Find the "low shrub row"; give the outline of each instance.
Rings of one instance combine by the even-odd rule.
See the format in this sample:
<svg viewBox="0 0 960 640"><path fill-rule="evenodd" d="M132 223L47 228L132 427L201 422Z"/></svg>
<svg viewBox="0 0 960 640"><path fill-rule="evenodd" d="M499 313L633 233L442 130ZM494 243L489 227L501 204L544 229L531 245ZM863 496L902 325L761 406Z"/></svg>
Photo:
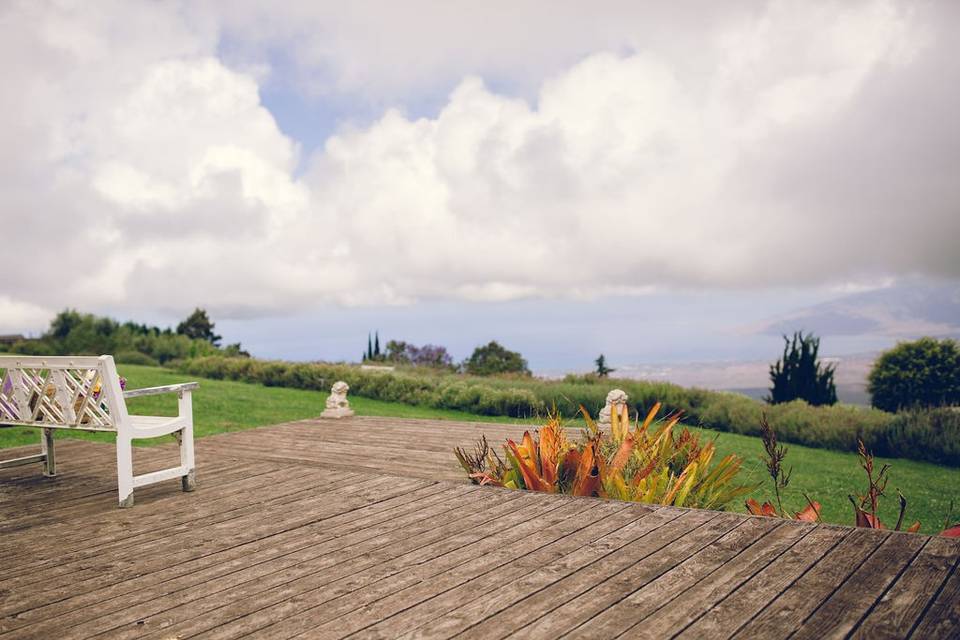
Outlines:
<svg viewBox="0 0 960 640"><path fill-rule="evenodd" d="M658 401L669 411L683 410L688 422L716 430L759 436L761 418L764 413L781 440L802 445L856 452L859 439L878 455L909 458L960 467L960 413L948 408L896 415L882 411L846 405L813 407L800 400L771 406L739 394L681 387L670 383L619 379L599 379L589 376L569 376L562 381L549 381L533 378L493 378L403 370L388 372L363 370L352 365L317 363L293 363L217 357L202 357L179 362L178 369L192 375L327 392L335 380L346 380L353 395L407 404L459 410L482 415L520 417L544 416L555 407L563 416L576 416L581 404L595 415L602 407L609 389L620 388L627 392L636 412L643 415Z"/></svg>
<svg viewBox="0 0 960 640"><path fill-rule="evenodd" d="M871 447L876 455L891 457L912 457L900 455L900 451L910 449L923 452L923 456L915 458L946 465L960 466L960 408L937 408L935 409L921 409L898 413L885 428L877 432L876 437Z"/></svg>

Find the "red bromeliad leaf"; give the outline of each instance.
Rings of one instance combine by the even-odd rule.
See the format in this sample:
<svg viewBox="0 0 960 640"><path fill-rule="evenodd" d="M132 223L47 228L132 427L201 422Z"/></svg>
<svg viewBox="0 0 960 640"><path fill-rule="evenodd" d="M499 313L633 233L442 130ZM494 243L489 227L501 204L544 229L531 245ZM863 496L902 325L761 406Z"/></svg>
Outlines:
<svg viewBox="0 0 960 640"><path fill-rule="evenodd" d="M599 488L600 484L599 471L595 461L594 445L591 443L586 446L583 451L580 459L572 489L570 494L578 496L591 496L595 494Z"/></svg>
<svg viewBox="0 0 960 640"><path fill-rule="evenodd" d="M749 498L746 502L746 506L748 510L752 515L768 517L777 517L777 513L772 503L766 502L761 505L753 498Z"/></svg>
<svg viewBox="0 0 960 640"><path fill-rule="evenodd" d="M632 482L633 486L637 486L647 477L653 472L656 467L658 462L658 458L653 458L648 464L635 475Z"/></svg>
<svg viewBox="0 0 960 640"><path fill-rule="evenodd" d="M960 538L960 523L959 523L943 531L940 535L947 537L955 537Z"/></svg>
<svg viewBox="0 0 960 640"><path fill-rule="evenodd" d="M855 508L856 514L856 526L862 528L881 529L885 529L884 525L881 523L879 519L859 508Z"/></svg>
<svg viewBox="0 0 960 640"><path fill-rule="evenodd" d="M529 431L525 431L522 439L521 444L518 448L528 463L535 469L537 468L537 447Z"/></svg>
<svg viewBox="0 0 960 640"><path fill-rule="evenodd" d="M909 533L917 533L921 526L921 522L917 521L911 525L906 531Z"/></svg>
<svg viewBox="0 0 960 640"><path fill-rule="evenodd" d="M520 448L512 440L508 440L508 445L511 449L516 457L526 488L531 490L545 492L553 492L554 487L545 483L539 475L531 458L522 456L522 444ZM530 435L526 432L524 440Z"/></svg>
<svg viewBox="0 0 960 640"><path fill-rule="evenodd" d="M565 455L558 470L561 482L566 486L571 486L576 478L576 473L580 463L581 453L575 449L571 449Z"/></svg>
<svg viewBox="0 0 960 640"><path fill-rule="evenodd" d="M816 522L820 519L821 504L815 501L811 501L803 510L795 514L795 519L799 521Z"/></svg>
<svg viewBox="0 0 960 640"><path fill-rule="evenodd" d="M622 471L632 455L634 444L634 439L632 434L628 434L624 439L616 454L614 456L609 467L611 471Z"/></svg>
<svg viewBox="0 0 960 640"><path fill-rule="evenodd" d="M745 505L749 513L753 515L762 515L762 510L759 504L754 498L749 498L745 501Z"/></svg>
<svg viewBox="0 0 960 640"><path fill-rule="evenodd" d="M581 496L598 496L601 487L599 473L594 473L588 475L579 482L574 488L572 495ZM595 466L593 470L597 470Z"/></svg>
<svg viewBox="0 0 960 640"><path fill-rule="evenodd" d="M541 473L544 482L552 486L556 484L557 478L557 460L559 452L559 440L558 435L552 426L549 424L540 431L539 454Z"/></svg>

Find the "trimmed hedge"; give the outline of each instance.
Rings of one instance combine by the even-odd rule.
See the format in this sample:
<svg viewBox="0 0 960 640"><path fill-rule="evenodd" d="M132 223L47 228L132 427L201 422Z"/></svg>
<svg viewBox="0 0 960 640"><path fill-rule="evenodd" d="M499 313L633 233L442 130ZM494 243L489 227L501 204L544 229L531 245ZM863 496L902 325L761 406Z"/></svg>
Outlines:
<svg viewBox="0 0 960 640"><path fill-rule="evenodd" d="M337 379L346 381L354 395L393 402L457 410L488 416L539 417L556 408L563 416L575 416L581 403L596 416L611 388L620 388L627 392L637 412L643 414L658 400L667 411L683 410L689 422L711 429L754 436L759 435L759 421L764 412L782 441L844 451L856 451L858 438L877 454L960 466L960 414L951 409L896 415L873 409L844 405L813 407L801 400L770 406L740 394L682 387L664 382L570 376L562 381L549 381L533 378L485 378L438 372L399 370L393 372L371 371L345 364L297 363L216 357L203 357L179 362L178 369L191 375L326 392Z"/></svg>

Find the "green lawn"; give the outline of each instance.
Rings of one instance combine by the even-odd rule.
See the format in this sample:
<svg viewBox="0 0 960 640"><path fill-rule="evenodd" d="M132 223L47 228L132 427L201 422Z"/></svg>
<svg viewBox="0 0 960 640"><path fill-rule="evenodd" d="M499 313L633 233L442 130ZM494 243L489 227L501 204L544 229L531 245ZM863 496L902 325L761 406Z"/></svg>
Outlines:
<svg viewBox="0 0 960 640"><path fill-rule="evenodd" d="M194 396L194 411L197 437L317 416L323 409L325 394L294 389L266 387L230 381L202 380L201 388ZM853 524L852 509L846 495L864 490L865 480L856 455L790 445L786 464L794 469L784 505L797 511L805 505L802 491L823 504L823 519L828 522ZM901 459L878 461L892 464L888 494L881 512L881 519L892 524L896 522L897 506L896 490L900 488L908 500L907 521L921 520L924 532L935 533L941 529L952 499L956 504L954 520L960 520L960 469ZM717 436L718 454L736 453L746 458L740 478L749 483L765 483L753 495L761 501L767 497L768 480L765 468L759 458L762 448L760 440L754 437L704 431L704 435ZM499 422L525 422L497 417L476 416L462 412L410 406L374 400L353 396L350 404L361 415ZM192 378L174 372L152 367L120 365L120 374L127 377L129 389L182 382ZM133 412L159 415L176 413L176 396L160 396L131 400L129 406ZM40 442L36 429L10 428L0 430L0 448ZM58 437L72 437L112 442L112 435L57 431ZM167 440L157 439L137 443L147 445Z"/></svg>

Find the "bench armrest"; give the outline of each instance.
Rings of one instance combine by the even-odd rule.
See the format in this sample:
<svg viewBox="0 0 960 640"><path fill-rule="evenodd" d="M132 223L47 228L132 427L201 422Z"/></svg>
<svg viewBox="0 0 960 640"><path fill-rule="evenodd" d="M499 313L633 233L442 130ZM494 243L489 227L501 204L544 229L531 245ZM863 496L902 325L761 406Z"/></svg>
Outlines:
<svg viewBox="0 0 960 640"><path fill-rule="evenodd" d="M195 382L184 383L154 387L130 390L124 392L124 399L168 393L181 393L185 391L190 391L198 388L199 384Z"/></svg>

